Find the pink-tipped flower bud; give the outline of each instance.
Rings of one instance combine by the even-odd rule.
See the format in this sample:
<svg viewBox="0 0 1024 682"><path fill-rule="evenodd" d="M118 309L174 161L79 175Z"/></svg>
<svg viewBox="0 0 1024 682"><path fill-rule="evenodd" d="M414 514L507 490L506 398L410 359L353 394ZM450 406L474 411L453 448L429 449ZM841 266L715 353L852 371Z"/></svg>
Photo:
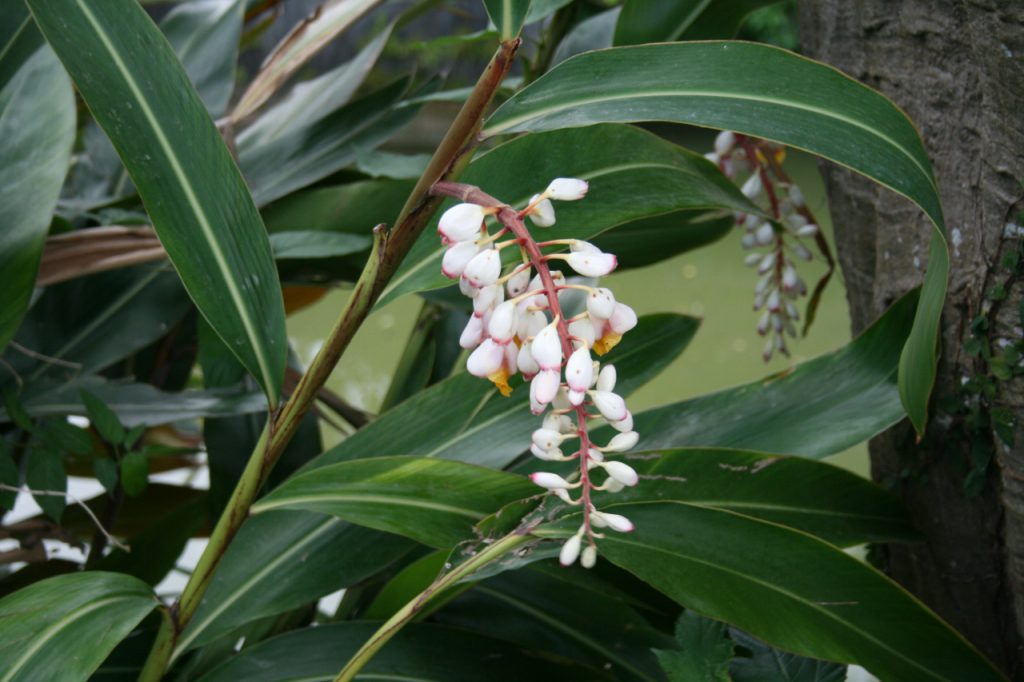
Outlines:
<svg viewBox="0 0 1024 682"><path fill-rule="evenodd" d="M611 392L597 390L591 393L591 397L594 404L603 417L610 422L617 422L625 419L628 413L623 397Z"/></svg>
<svg viewBox="0 0 1024 682"><path fill-rule="evenodd" d="M474 239L479 235L485 217L487 213L483 207L468 203L460 203L450 208L443 213L438 223L438 232L445 238L453 242L460 242Z"/></svg>
<svg viewBox="0 0 1024 682"><path fill-rule="evenodd" d="M603 449L607 452L623 452L632 449L637 443L639 439L638 433L634 431L627 431L629 432L620 433L613 437L611 441Z"/></svg>
<svg viewBox="0 0 1024 682"><path fill-rule="evenodd" d="M609 274L617 267L617 260L615 255L601 252L575 251L568 254L567 259L568 264L578 273L586 277L601 277Z"/></svg>
<svg viewBox="0 0 1024 682"><path fill-rule="evenodd" d="M629 306L622 303L616 303L613 313L608 320L608 324L612 331L617 334L622 335L634 328L638 324L638 319L634 310Z"/></svg>
<svg viewBox="0 0 1024 682"><path fill-rule="evenodd" d="M566 381L571 392L584 393L589 389L593 376L593 363L589 351L585 346L581 346L572 353L566 365L565 371ZM570 393L570 403L573 397Z"/></svg>
<svg viewBox="0 0 1024 682"><path fill-rule="evenodd" d="M799 280L796 270L791 265L787 265L783 270L782 277L782 288L787 291L792 291L797 288L798 278Z"/></svg>
<svg viewBox="0 0 1024 682"><path fill-rule="evenodd" d="M592 545L588 545L583 548L580 558L580 563L582 567L588 569L592 568L596 565L597 555L596 547Z"/></svg>
<svg viewBox="0 0 1024 682"><path fill-rule="evenodd" d="M587 299L587 311L593 317L604 319L608 319L612 314L615 308L616 300L611 290L604 288L599 288L591 291Z"/></svg>
<svg viewBox="0 0 1024 682"><path fill-rule="evenodd" d="M582 540L580 535L578 534L568 539L563 545L559 554L559 561L562 566L567 567L572 565L577 559L580 553Z"/></svg>
<svg viewBox="0 0 1024 682"><path fill-rule="evenodd" d="M478 316L482 316L491 310L503 301L503 291L500 286L492 284L478 289L478 293L473 302L474 313Z"/></svg>
<svg viewBox="0 0 1024 682"><path fill-rule="evenodd" d="M464 271L459 280L459 288L461 293L469 298L474 299L479 295L480 289L471 283L466 277Z"/></svg>
<svg viewBox="0 0 1024 682"><path fill-rule="evenodd" d="M561 450L558 447L548 450L539 447L535 444L531 444L530 449L531 453L539 459L546 461L563 461L565 458Z"/></svg>
<svg viewBox="0 0 1024 682"><path fill-rule="evenodd" d="M482 318L475 315L471 315L460 337L459 342L460 346L465 349L472 349L477 347L483 339L483 325Z"/></svg>
<svg viewBox="0 0 1024 682"><path fill-rule="evenodd" d="M477 287L483 287L495 284L501 273L501 260L499 252L494 249L485 249L472 258L466 265L463 275L471 284Z"/></svg>
<svg viewBox="0 0 1024 682"><path fill-rule="evenodd" d="M517 325L516 304L510 301L505 301L496 307L490 317L488 324L488 335L498 343L503 345L509 343L515 335Z"/></svg>
<svg viewBox="0 0 1024 682"><path fill-rule="evenodd" d="M450 279L456 279L461 276L470 260L479 253L480 249L474 241L464 241L455 243L446 250L442 262L442 273Z"/></svg>
<svg viewBox="0 0 1024 682"><path fill-rule="evenodd" d="M556 369L543 369L531 380L531 395L540 405L545 406L553 401L558 391L560 383L560 372Z"/></svg>
<svg viewBox="0 0 1024 682"><path fill-rule="evenodd" d="M467 361L467 370L475 376L483 378L489 377L500 370L504 361L504 348L491 339L486 339L472 352Z"/></svg>
<svg viewBox="0 0 1024 682"><path fill-rule="evenodd" d="M529 475L532 483L550 490L559 489L566 489L578 487L578 484L573 485L557 474L544 472L536 472Z"/></svg>
<svg viewBox="0 0 1024 682"><path fill-rule="evenodd" d="M635 528L634 524L625 516L611 513L594 511L591 515L596 526L599 522L602 527L607 527L618 532L632 532Z"/></svg>
<svg viewBox="0 0 1024 682"><path fill-rule="evenodd" d="M536 203L528 214L527 214L535 226L542 227L549 227L555 224L556 220L554 208L550 200L546 198L537 201L540 195L534 195L530 200L530 204Z"/></svg>
<svg viewBox="0 0 1024 682"><path fill-rule="evenodd" d="M511 299L521 294L526 292L531 278L531 267L525 266L513 274L508 280L506 284L507 293Z"/></svg>
<svg viewBox="0 0 1024 682"><path fill-rule="evenodd" d="M601 464L606 472L614 479L626 486L635 486L639 480L638 475L634 469L625 463L618 461L607 461Z"/></svg>
<svg viewBox="0 0 1024 682"><path fill-rule="evenodd" d="M808 261L812 260L813 256L809 249L801 244L793 244L792 247L793 253L803 260Z"/></svg>
<svg viewBox="0 0 1024 682"><path fill-rule="evenodd" d="M600 370L595 388L598 391L610 392L614 390L617 379L617 374L614 365L607 364Z"/></svg>
<svg viewBox="0 0 1024 682"><path fill-rule="evenodd" d="M555 178L547 187L544 194L551 199L563 201L570 201L582 199L587 194L589 187L588 182L582 179L570 178Z"/></svg>
<svg viewBox="0 0 1024 682"><path fill-rule="evenodd" d="M586 392L580 391L570 390L566 394L571 405L578 406L582 404L586 396Z"/></svg>
<svg viewBox="0 0 1024 682"><path fill-rule="evenodd" d="M531 345L531 351L535 360L542 370L555 370L560 369L563 357L561 342L555 322L551 322L535 335Z"/></svg>
<svg viewBox="0 0 1024 682"><path fill-rule="evenodd" d="M618 431L625 433L633 430L634 422L632 414L627 409L626 417L621 420L611 422L611 426Z"/></svg>

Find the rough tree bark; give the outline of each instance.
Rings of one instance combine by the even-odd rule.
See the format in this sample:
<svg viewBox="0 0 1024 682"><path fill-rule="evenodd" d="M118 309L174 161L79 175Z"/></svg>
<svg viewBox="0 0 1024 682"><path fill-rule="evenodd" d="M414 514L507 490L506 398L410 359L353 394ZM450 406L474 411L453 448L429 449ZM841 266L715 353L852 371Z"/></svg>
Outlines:
<svg viewBox="0 0 1024 682"><path fill-rule="evenodd" d="M972 320L982 314L989 318L988 339L1021 339L1020 301L1024 282L1011 283L1007 299L993 303L985 293L1008 276L1000 259L1021 237L1006 228L1024 194L1024 5L1020 0L806 0L800 4L801 33L805 54L832 64L890 97L917 123L933 161L947 220L952 256L952 275L943 319L942 350L929 434L917 445L908 426L901 425L871 442L872 476L895 486L927 540L919 545L889 546L881 556L889 572L963 633L1015 680L1024 678L1024 380L998 381L999 393L988 407L1008 409L1015 420L1015 447L1008 447L990 431L985 434L996 455L979 495L965 495L965 474L973 452L985 451L965 435L963 378L989 372L989 366L963 348ZM930 235L924 217L909 202L844 170L824 168L855 331L860 331L899 295L920 283Z"/></svg>

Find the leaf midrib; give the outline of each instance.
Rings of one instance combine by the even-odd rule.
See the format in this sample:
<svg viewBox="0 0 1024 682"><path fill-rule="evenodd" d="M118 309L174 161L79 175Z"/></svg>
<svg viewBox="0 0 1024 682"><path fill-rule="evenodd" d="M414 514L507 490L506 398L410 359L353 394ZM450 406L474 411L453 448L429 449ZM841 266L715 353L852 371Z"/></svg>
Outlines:
<svg viewBox="0 0 1024 682"><path fill-rule="evenodd" d="M263 502L259 502L251 508L251 513L260 513L274 509L289 508L302 508L293 506L299 504L325 502L330 503L365 502L409 507L447 513L464 517L477 521L483 518L487 513L472 509L428 501L424 499L417 499L379 494L357 493L325 493L321 494L309 494L285 497L281 500L270 500Z"/></svg>

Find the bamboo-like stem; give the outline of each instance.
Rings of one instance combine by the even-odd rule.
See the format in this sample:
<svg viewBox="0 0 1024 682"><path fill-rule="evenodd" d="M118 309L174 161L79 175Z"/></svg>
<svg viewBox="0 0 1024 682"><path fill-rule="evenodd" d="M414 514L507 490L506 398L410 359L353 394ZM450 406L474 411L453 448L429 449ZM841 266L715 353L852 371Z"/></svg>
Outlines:
<svg viewBox="0 0 1024 682"><path fill-rule="evenodd" d="M391 233L379 224L374 230L373 250L349 299L321 349L287 401L269 420L227 505L214 530L197 566L179 599L162 623L153 648L140 674L139 682L158 682L178 651L174 650L178 637L193 616L227 548L248 515L249 509L274 465L296 432L302 419L358 329L435 211L442 198L430 196L430 189L437 180L457 177L469 162L486 109L510 68L521 40L513 39L501 44L446 134L402 210Z"/></svg>
<svg viewBox="0 0 1024 682"><path fill-rule="evenodd" d="M411 600L382 625L358 650L336 677L334 682L351 682L359 672L388 641L410 622L437 596L460 581L530 540L530 535L516 531L496 541L470 559L436 580L427 588Z"/></svg>

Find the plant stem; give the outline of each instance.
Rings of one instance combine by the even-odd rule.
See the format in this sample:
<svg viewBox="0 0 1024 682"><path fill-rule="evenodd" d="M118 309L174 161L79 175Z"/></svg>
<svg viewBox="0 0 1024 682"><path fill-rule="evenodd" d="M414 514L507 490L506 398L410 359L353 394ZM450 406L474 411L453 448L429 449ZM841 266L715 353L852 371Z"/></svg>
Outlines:
<svg viewBox="0 0 1024 682"><path fill-rule="evenodd" d="M391 233L380 224L375 228L373 249L347 303L319 352L285 404L270 418L227 505L214 530L197 566L179 599L162 623L152 650L139 676L139 682L158 682L176 654L175 645L179 636L193 616L227 548L248 515L249 509L274 465L296 432L303 417L355 334L442 200L429 194L435 181L458 176L468 163L487 107L510 68L521 40L513 39L501 44L446 134L402 210Z"/></svg>
<svg viewBox="0 0 1024 682"><path fill-rule="evenodd" d="M529 541L531 536L516 531L496 541L470 559L436 580L425 590L411 600L382 625L363 645L353 656L337 676L334 682L351 682L359 672L380 649L421 611L433 598L483 567L500 558L517 547Z"/></svg>

